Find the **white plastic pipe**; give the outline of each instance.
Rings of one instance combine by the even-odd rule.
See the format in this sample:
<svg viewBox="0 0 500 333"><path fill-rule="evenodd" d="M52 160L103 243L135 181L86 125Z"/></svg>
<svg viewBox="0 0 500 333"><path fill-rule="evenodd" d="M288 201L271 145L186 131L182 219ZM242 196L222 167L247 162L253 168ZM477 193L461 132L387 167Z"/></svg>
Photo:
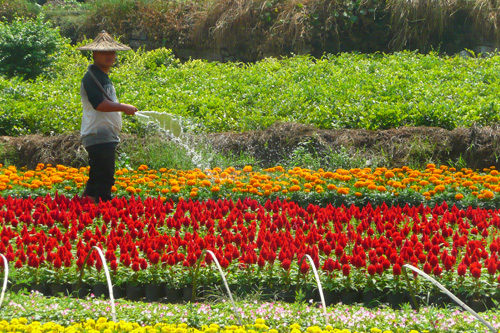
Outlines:
<svg viewBox="0 0 500 333"><path fill-rule="evenodd" d="M84 265L86 264L87 260L92 252L93 250L97 250L98 253L104 268L105 274L107 281L110 299L112 315L112 319L115 323L116 321L116 317L115 304L113 292L113 288L109 272L105 258L105 257L101 249L94 245L88 253L86 259L85 257ZM82 269L80 277L80 283L82 278L84 270L82 266Z"/></svg>
<svg viewBox="0 0 500 333"><path fill-rule="evenodd" d="M233 298L228 284L223 271L215 255L211 250L206 249L204 250L203 250L197 263L194 275L193 281L193 285L192 300L194 299L196 287L196 278L198 274L200 264L205 255L206 252L210 253L217 267L222 278L227 291L231 301L233 305L233 309L237 317L240 326L243 326L242 323L240 316L237 310L236 305Z"/></svg>
<svg viewBox="0 0 500 333"><path fill-rule="evenodd" d="M3 260L4 270L4 280L2 289L0 297L0 309L2 305L7 286L8 278L9 273L8 262L6 258L3 254L0 254Z"/></svg>
<svg viewBox="0 0 500 333"><path fill-rule="evenodd" d="M326 309L326 304L324 298L324 296L321 283L319 277L319 275L315 266L313 260L308 254L304 254L299 263L299 272L300 272L300 268L305 258L307 257L313 270L320 296L323 308L323 311L326 325L329 325L328 316ZM299 274L300 277L300 273Z"/></svg>
<svg viewBox="0 0 500 333"><path fill-rule="evenodd" d="M470 313L477 319L486 326L487 326L492 333L497 333L498 331L490 324L486 321L478 314L472 309L459 299L436 280L424 272L417 268L409 264L405 264L403 267L407 268L417 273L422 276L428 280L451 298L458 304Z"/></svg>

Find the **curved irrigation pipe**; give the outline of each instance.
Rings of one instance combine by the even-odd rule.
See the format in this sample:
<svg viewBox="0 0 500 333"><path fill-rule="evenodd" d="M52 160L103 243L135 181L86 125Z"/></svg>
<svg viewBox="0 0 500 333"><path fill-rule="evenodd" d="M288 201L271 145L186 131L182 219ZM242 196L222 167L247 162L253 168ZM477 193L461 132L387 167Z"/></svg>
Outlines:
<svg viewBox="0 0 500 333"><path fill-rule="evenodd" d="M409 264L405 264L403 267L411 270L417 273L422 276L428 280L455 301L459 305L470 313L477 319L486 326L487 326L489 330L493 333L499 332L490 324L486 321L473 310L449 291L443 286L433 278L424 272L417 268ZM406 281L409 283L409 280Z"/></svg>
<svg viewBox="0 0 500 333"><path fill-rule="evenodd" d="M191 302L194 302L196 294L196 279L198 275L199 268L202 260L205 256L206 252L208 252L212 257L217 266L217 267L222 278L227 291L231 301L233 305L233 309L237 317L240 326L243 326L242 323L240 316L237 310L236 305L233 298L224 273L215 255L211 250L205 249L204 249L201 254L196 265L196 267L193 279L193 288L192 293Z"/></svg>
<svg viewBox="0 0 500 333"><path fill-rule="evenodd" d="M2 306L6 289L7 288L8 276L9 272L8 265L8 261L4 255L2 254L0 254L3 260L4 270L4 280L0 297L0 307Z"/></svg>
<svg viewBox="0 0 500 333"><path fill-rule="evenodd" d="M93 246L87 255L84 262L84 266L82 268L79 281L79 286L81 285L84 269L85 264L86 264L89 257L93 250L97 250L104 268L107 281L110 299L112 315L112 319L115 323L116 321L116 317L115 304L112 285L110 276L106 261L103 253L101 249L96 246Z"/></svg>
<svg viewBox="0 0 500 333"><path fill-rule="evenodd" d="M328 319L328 315L326 309L326 305L323 292L321 283L319 277L319 275L315 266L313 260L308 254L304 254L301 259L299 263L299 273L297 279L297 287L299 282L300 274L300 268L305 258L307 257L313 269L314 274L317 284L321 300L322 303L325 320L326 325L329 325Z"/></svg>

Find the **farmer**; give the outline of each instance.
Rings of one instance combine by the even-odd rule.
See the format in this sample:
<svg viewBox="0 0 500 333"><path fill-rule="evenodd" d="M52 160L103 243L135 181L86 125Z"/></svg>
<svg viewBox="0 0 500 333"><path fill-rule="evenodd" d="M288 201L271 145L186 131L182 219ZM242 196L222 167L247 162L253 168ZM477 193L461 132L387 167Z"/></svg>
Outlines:
<svg viewBox="0 0 500 333"><path fill-rule="evenodd" d="M122 125L122 112L128 115L134 115L138 108L131 105L119 103L112 83L108 76L108 72L115 62L116 58L116 51L122 51L131 50L130 47L117 42L103 30L92 42L77 49L87 51L93 51L93 64L89 66L87 72L82 79L80 91L83 108L83 113L81 127L81 135L82 143L88 153L90 170L89 177L83 196L87 196L95 203L102 201L107 201L111 199L111 189L114 184L115 164L115 149L120 140L119 135Z"/></svg>

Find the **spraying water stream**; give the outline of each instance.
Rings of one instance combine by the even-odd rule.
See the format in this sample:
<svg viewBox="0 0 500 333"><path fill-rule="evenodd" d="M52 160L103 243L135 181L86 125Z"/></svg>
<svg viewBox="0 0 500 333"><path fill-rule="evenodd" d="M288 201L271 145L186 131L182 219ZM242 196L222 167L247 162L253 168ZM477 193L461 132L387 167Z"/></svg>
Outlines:
<svg viewBox="0 0 500 333"><path fill-rule="evenodd" d="M155 128L165 135L177 145L186 150L196 168L203 169L208 168L208 163L204 159L201 153L194 148L193 139L189 134L184 131L185 125L182 123L186 121L178 116L163 112L153 111L137 111L135 114L140 122L144 124L148 127L153 127Z"/></svg>

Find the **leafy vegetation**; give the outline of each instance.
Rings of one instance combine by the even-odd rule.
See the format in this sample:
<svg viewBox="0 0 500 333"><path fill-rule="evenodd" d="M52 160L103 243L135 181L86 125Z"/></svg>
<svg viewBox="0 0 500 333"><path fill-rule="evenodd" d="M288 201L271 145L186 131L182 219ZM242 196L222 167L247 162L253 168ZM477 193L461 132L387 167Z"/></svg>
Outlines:
<svg viewBox="0 0 500 333"><path fill-rule="evenodd" d="M295 122L314 125L319 128L363 128L372 130L394 128L405 126L430 126L447 128L490 125L499 121L499 104L497 100L500 90L496 74L499 70L499 57L481 58L441 57L433 53L426 55L409 52L391 54L351 54L329 55L317 60L307 55L281 59L270 58L253 64L208 62L197 60L180 63L167 48L148 52L141 50L120 54L119 62L111 74L121 100L135 105L141 110L153 110L181 116L196 129L206 132L243 131L265 128L278 121ZM0 135L19 135L33 133L60 133L79 130L81 108L79 97L80 81L90 60L88 55L83 55L67 44L51 75L41 76L34 81L22 81L18 78L0 77L0 100L2 107L0 114ZM137 133L142 125L133 117L125 116L125 131Z"/></svg>
<svg viewBox="0 0 500 333"><path fill-rule="evenodd" d="M27 79L33 79L47 71L55 61L60 49L66 41L61 36L57 28L53 28L49 22L43 22L43 16L40 16L35 19L26 21L20 19L16 19L9 23L0 21L0 52L2 55L0 58L0 73L4 74L8 77L18 76Z"/></svg>

